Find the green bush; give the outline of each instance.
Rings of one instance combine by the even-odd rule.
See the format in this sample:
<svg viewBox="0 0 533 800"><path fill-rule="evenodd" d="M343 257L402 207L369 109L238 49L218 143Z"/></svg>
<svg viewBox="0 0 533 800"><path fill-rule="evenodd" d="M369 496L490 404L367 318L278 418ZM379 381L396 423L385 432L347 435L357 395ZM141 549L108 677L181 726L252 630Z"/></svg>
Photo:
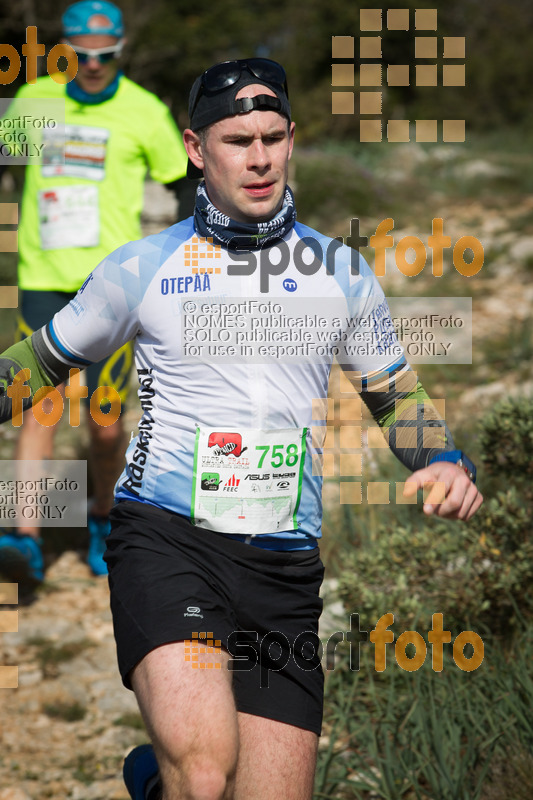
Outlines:
<svg viewBox="0 0 533 800"><path fill-rule="evenodd" d="M59 702L44 704L43 709L44 713L49 717L59 719L68 722L75 722L84 719L87 712L86 707L77 702L71 703L63 702Z"/></svg>
<svg viewBox="0 0 533 800"><path fill-rule="evenodd" d="M427 656L417 671L407 671L395 663L395 643L386 644L387 662L385 671L376 672L374 643L361 643L361 669L352 672L346 651L338 658L326 680L326 747L320 750L315 798L405 800L524 800L531 795L531 752L533 748L533 715L531 711L533 647L533 546L529 540L533 493L530 487L533 443L533 399L501 400L482 421L479 439L481 450L480 480L487 499L481 511L467 524L422 517L402 517L402 524L394 529L381 524L365 540L356 524L360 547L348 560L340 584L347 610L361 614L361 629L371 630L384 612L394 612L396 633L408 629L417 630L426 641ZM443 646L443 670L433 670L432 651L427 635L434 612L444 613L444 628L452 631L452 640L463 629L473 630L482 636L484 659L475 670L463 671L454 660L451 643Z"/></svg>
<svg viewBox="0 0 533 800"><path fill-rule="evenodd" d="M533 398L509 398L500 402L484 419L481 433L482 459L489 473L498 481L510 479L514 484L518 484L526 490L529 502L531 502L533 470Z"/></svg>
<svg viewBox="0 0 533 800"><path fill-rule="evenodd" d="M389 658L385 672L377 673L374 668L373 644L361 645L361 670L349 671L347 654L328 675L326 685L326 736L319 754L315 798L334 798L366 800L480 800L508 798L524 800L530 795L516 791L516 775L503 767L513 759L518 771L531 763L533 724L529 698L533 687L530 664L533 657L533 629L531 625L523 631L525 639L507 652L493 639L487 643L484 662L476 671L462 672L449 657L445 657L442 672L434 672L429 655L418 672L405 672Z"/></svg>
<svg viewBox="0 0 533 800"><path fill-rule="evenodd" d="M295 185L296 205L299 221L311 227L317 227L334 235L339 229L344 237L350 234L349 222L353 218L370 214L376 210L381 197L382 189L370 170L360 166L354 156L341 152L331 153L299 149L294 156L296 181Z"/></svg>
<svg viewBox="0 0 533 800"><path fill-rule="evenodd" d="M485 505L468 524L423 517L393 529L382 525L374 537L348 556L340 584L341 596L348 610L359 613L363 624L373 624L383 613L392 612L399 627L430 629L432 613L443 613L445 627L457 632L466 628L503 637L510 636L521 618L533 620L533 542L530 535L533 492L530 486L533 467L533 399L502 400L482 422L480 440L482 448L480 478L487 485Z"/></svg>

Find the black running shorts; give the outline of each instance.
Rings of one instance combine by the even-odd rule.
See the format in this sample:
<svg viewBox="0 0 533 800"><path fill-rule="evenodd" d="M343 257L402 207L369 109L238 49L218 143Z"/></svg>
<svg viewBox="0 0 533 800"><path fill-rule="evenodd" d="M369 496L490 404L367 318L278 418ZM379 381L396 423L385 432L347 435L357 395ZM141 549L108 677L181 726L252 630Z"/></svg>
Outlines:
<svg viewBox="0 0 533 800"><path fill-rule="evenodd" d="M147 504L123 500L113 508L110 515L112 530L107 539L106 561L108 565L112 612L120 672L125 686L131 688L129 673L146 654L157 647L175 641L213 639L229 652L237 710L287 723L320 734L323 702L323 682L317 624L323 605L318 593L324 574L318 549L284 552L267 550L192 525L184 518Z"/></svg>

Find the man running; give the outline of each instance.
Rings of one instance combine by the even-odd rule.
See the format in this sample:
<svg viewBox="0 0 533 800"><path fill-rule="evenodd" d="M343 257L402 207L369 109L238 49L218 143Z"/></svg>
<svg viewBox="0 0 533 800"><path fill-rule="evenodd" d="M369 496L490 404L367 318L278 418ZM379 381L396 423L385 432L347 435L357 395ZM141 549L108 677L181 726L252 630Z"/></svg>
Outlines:
<svg viewBox="0 0 533 800"><path fill-rule="evenodd" d="M271 350L304 326L339 329L348 342L363 342L341 363L402 462L413 471L406 493L434 483L424 507L425 513L466 520L476 512L483 500L474 483L475 467L455 446L446 425L413 375L395 338L383 292L363 258L352 269L352 250L297 222L293 197L286 183L294 134L284 69L268 59L254 58L215 65L194 82L189 101L190 128L183 133L192 178L203 173L193 217L154 236L120 247L96 268L84 290L42 330L4 353L0 368L5 387L21 367L30 367L29 391L63 380L69 369L98 359L129 338L134 338L143 414L118 485L106 555L120 671L125 685L134 690L153 745L136 748L127 758L123 775L133 800L307 800L311 799L323 700L323 679L318 651L319 590L323 572L318 549L321 526L321 422L335 346L333 336L326 347L310 346L287 361L287 351ZM220 329L268 343L249 350L221 350L229 336L210 336ZM6 419L27 386L18 381L0 399L0 419ZM324 316L309 315L318 302Z"/></svg>
<svg viewBox="0 0 533 800"><path fill-rule="evenodd" d="M185 177L186 157L181 138L167 107L156 97L128 79L119 68L119 58L125 43L121 9L106 0L84 0L68 7L62 18L64 40L77 52L78 70L75 79L64 85L45 75L33 85L23 85L8 113L17 118L19 101L51 99L63 100L65 109L66 139L64 163L55 163L53 148L46 149L41 163L31 162L26 170L19 236L18 282L22 291L16 340L29 336L71 300L97 262L121 244L141 236L140 217L146 172L178 193L182 220L192 211L191 185ZM113 502L112 487L120 472L126 445L121 417L112 425L100 426L86 410L89 432L89 461L93 486L93 497L88 520L90 539L88 562L95 575L108 572L102 557L109 528L108 515ZM40 529L30 521L0 539L0 573L31 585L43 579L43 562L39 540ZM124 343L121 348L87 370L88 399L99 386L110 385L116 390L125 406L133 357L131 343ZM32 415L27 415L14 453L18 460L52 458L55 426L44 426Z"/></svg>

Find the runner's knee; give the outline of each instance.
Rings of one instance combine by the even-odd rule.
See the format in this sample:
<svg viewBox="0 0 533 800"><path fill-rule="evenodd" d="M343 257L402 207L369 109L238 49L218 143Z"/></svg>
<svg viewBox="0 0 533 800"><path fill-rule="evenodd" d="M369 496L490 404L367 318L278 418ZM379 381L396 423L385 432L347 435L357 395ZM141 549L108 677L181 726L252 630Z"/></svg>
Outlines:
<svg viewBox="0 0 533 800"><path fill-rule="evenodd" d="M205 758L199 757L191 763L185 779L186 797L192 800L221 800L225 797L227 785L232 776L227 774L227 770L216 762L208 763Z"/></svg>
<svg viewBox="0 0 533 800"><path fill-rule="evenodd" d="M228 792L233 783L236 766L236 757L228 759L221 753L219 758L208 758L204 752L172 763L158 756L163 784L163 800L172 799L174 787L180 791L179 798L185 800L225 800L230 796Z"/></svg>

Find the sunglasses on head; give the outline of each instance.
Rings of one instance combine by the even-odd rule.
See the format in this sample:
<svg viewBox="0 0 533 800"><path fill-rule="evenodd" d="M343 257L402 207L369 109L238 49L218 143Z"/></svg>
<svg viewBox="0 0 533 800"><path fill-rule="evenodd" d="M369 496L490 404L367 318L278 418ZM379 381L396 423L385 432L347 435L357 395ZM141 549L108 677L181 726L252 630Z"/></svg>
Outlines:
<svg viewBox="0 0 533 800"><path fill-rule="evenodd" d="M259 80L271 84L284 91L288 98L288 92L286 74L282 66L276 62L265 58L251 58L224 62L211 67L202 74L196 96L191 106L191 114L193 113L203 91L214 93L222 91L235 84L240 78L243 72L246 71Z"/></svg>
<svg viewBox="0 0 533 800"><path fill-rule="evenodd" d="M120 40L117 44L111 46L95 49L86 48L67 42L73 49L76 53L80 64L85 64L92 58L96 59L99 63L104 64L108 63L113 60L120 57L124 44L124 40Z"/></svg>

